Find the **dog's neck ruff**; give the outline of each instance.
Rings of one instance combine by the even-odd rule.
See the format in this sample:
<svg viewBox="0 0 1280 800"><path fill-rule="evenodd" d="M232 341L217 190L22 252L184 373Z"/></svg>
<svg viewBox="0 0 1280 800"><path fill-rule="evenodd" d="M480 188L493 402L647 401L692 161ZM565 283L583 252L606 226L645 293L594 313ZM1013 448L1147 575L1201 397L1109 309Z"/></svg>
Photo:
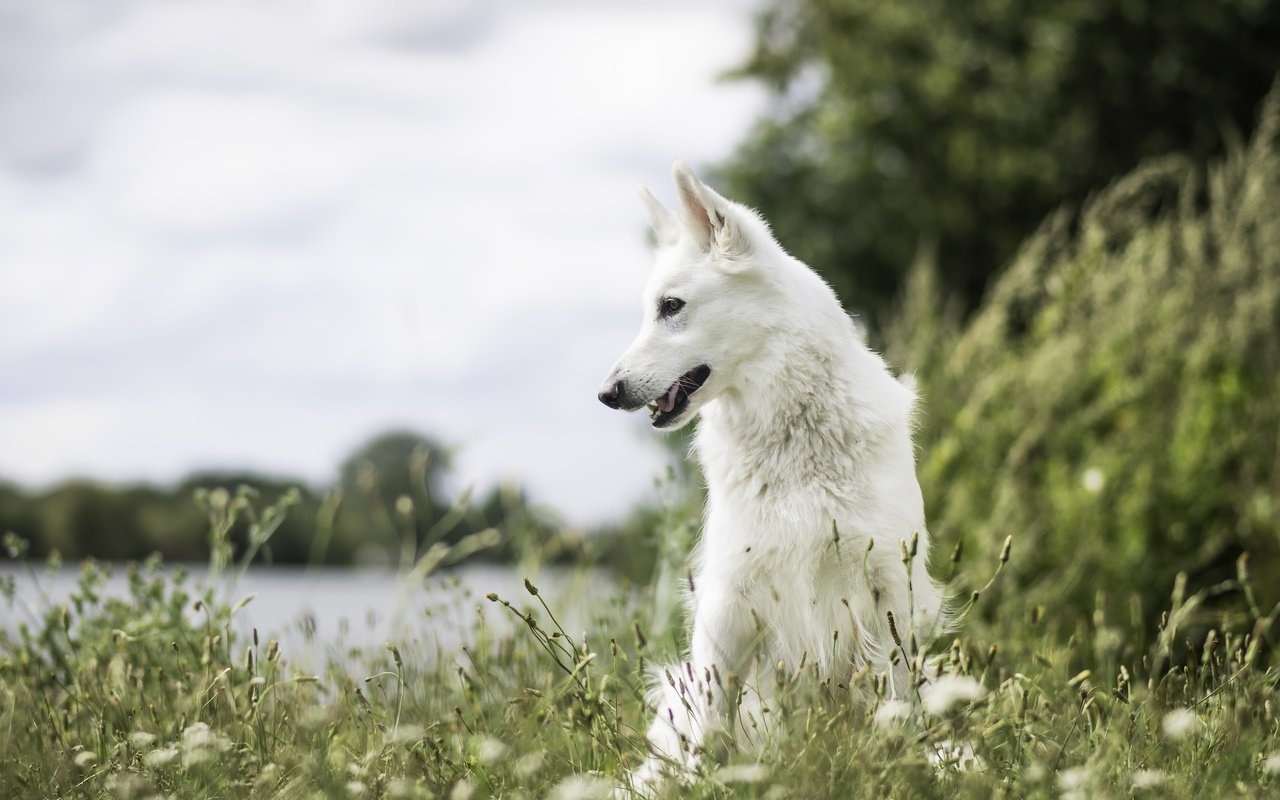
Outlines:
<svg viewBox="0 0 1280 800"><path fill-rule="evenodd" d="M765 457L785 449L802 456L807 455L817 464L830 464L832 458L847 460L891 434L910 416L911 392L891 377L880 358L857 341L853 330L836 348L801 338L781 353L777 363L750 376L705 408L703 424L714 430L715 437L734 442L736 451L744 455ZM805 387L801 392L777 392L776 386Z"/></svg>

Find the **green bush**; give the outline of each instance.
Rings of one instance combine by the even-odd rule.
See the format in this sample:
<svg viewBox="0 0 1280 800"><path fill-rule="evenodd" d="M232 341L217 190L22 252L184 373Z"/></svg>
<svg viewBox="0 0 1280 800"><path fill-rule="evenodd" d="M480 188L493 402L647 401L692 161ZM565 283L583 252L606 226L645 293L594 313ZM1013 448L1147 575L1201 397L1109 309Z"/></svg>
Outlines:
<svg viewBox="0 0 1280 800"><path fill-rule="evenodd" d="M1187 573L1194 588L1235 576L1242 553L1272 602L1280 593L1280 341L1280 98L1273 92L1253 141L1204 172L1176 159L1155 162L1118 181L1089 202L1077 225L1064 214L1051 217L1025 245L962 334L928 270L920 271L889 337L893 359L918 369L926 404L921 473L932 530L943 543L958 542L988 559L1012 534L1015 556L1008 566L1019 603L1048 605L1072 620L1095 610L1096 592L1107 595L1103 608L1125 608L1135 596L1148 617L1160 606L1179 572Z"/></svg>

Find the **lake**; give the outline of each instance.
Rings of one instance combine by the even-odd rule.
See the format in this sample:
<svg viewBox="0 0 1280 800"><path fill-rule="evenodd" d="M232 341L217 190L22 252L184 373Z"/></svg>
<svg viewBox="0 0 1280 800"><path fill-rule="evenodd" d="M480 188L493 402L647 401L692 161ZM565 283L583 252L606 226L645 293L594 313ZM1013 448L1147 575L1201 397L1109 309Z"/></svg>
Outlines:
<svg viewBox="0 0 1280 800"><path fill-rule="evenodd" d="M219 596L233 603L253 596L235 615L234 630L247 636L256 628L261 639L277 638L287 659L302 669L320 670L331 657L351 665L383 654L382 645L391 640L403 649L435 657L450 657L471 637L477 622L477 608L482 609L489 627L510 630L515 616L484 596L494 592L520 609L537 602L523 587L525 574L508 565L468 564L445 570L422 581L410 581L398 572L337 568L252 567L235 583L225 576L219 582ZM602 570L545 568L529 576L550 606L570 631L589 617L602 598L618 598L621 590L612 574ZM0 628L13 633L23 621L34 624L43 609L65 603L79 581L80 567L70 564L52 572L37 564L32 571L9 563L0 565L0 578L13 577L17 591L12 606L0 597ZM105 596L128 597L126 565L116 564L102 591ZM165 565L165 573L184 568L191 576L190 586L208 586L208 567Z"/></svg>

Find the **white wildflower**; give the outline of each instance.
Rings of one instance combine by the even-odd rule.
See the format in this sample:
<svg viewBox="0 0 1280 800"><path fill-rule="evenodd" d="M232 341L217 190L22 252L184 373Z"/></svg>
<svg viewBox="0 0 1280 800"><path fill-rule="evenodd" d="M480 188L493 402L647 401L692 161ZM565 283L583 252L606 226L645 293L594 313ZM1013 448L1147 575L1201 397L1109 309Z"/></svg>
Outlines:
<svg viewBox="0 0 1280 800"><path fill-rule="evenodd" d="M933 715L942 715L958 703L968 703L980 698L985 694L985 690L979 682L970 677L953 675L943 675L921 689L922 704L925 711Z"/></svg>
<svg viewBox="0 0 1280 800"><path fill-rule="evenodd" d="M394 730L389 739L394 743L404 745L411 745L416 743L424 737L425 731L421 726L410 724L403 724Z"/></svg>
<svg viewBox="0 0 1280 800"><path fill-rule="evenodd" d="M1280 750L1271 754L1263 760L1262 765L1263 772L1270 775L1280 775Z"/></svg>
<svg viewBox="0 0 1280 800"><path fill-rule="evenodd" d="M130 800L130 798L141 797L149 787L149 782L136 772L127 771L108 776L104 785L112 794L115 800Z"/></svg>
<svg viewBox="0 0 1280 800"><path fill-rule="evenodd" d="M1165 736L1172 740L1180 740L1192 732L1198 722L1198 718L1190 709L1180 708L1168 712L1162 720L1161 727Z"/></svg>
<svg viewBox="0 0 1280 800"><path fill-rule="evenodd" d="M1079 766L1063 770L1058 777L1058 784L1060 789L1064 791L1071 791L1082 788L1088 783L1091 777L1091 773L1088 767L1084 766Z"/></svg>
<svg viewBox="0 0 1280 800"><path fill-rule="evenodd" d="M600 777L585 775L571 775L555 786L548 795L549 800L594 800L610 797L615 787L613 783Z"/></svg>
<svg viewBox="0 0 1280 800"><path fill-rule="evenodd" d="M1101 491L1105 484L1105 477L1101 470L1092 467L1085 470L1082 476L1081 482L1084 489L1091 494L1096 494Z"/></svg>
<svg viewBox="0 0 1280 800"><path fill-rule="evenodd" d="M1163 785L1166 781L1167 777L1166 773L1161 770L1153 769L1136 770L1131 776L1132 785L1134 789L1148 789L1157 788Z"/></svg>
<svg viewBox="0 0 1280 800"><path fill-rule="evenodd" d="M889 699L883 702L876 711L873 718L879 728L888 729L895 727L909 716L911 709L911 705L905 701Z"/></svg>
<svg viewBox="0 0 1280 800"><path fill-rule="evenodd" d="M469 781L463 779L454 785L449 795L449 800L471 800L475 793L475 788Z"/></svg>
<svg viewBox="0 0 1280 800"><path fill-rule="evenodd" d="M216 760L220 754L230 749L231 743L229 739L210 729L206 723L196 722L184 729L180 745L182 757L182 765L186 768Z"/></svg>
<svg viewBox="0 0 1280 800"><path fill-rule="evenodd" d="M353 780L347 783L345 788L349 796L354 797L361 797L366 793L367 789L366 785L362 782Z"/></svg>
<svg viewBox="0 0 1280 800"><path fill-rule="evenodd" d="M143 761L146 765L154 768L166 765L174 760L180 754L176 748L170 747L154 750L143 757Z"/></svg>
<svg viewBox="0 0 1280 800"><path fill-rule="evenodd" d="M716 771L715 778L722 783L726 784L741 783L763 783L769 776L769 770L765 765L757 763L750 764L727 765Z"/></svg>
<svg viewBox="0 0 1280 800"><path fill-rule="evenodd" d="M491 765L500 761L507 752L507 746L499 740L491 737L480 737L473 744L476 756L480 763Z"/></svg>
<svg viewBox="0 0 1280 800"><path fill-rule="evenodd" d="M207 723L197 722L184 729L182 736L182 748L189 750L203 748L218 748L220 744L220 738L215 732L211 731Z"/></svg>
<svg viewBox="0 0 1280 800"><path fill-rule="evenodd" d="M148 749L156 740L156 735L143 731L135 731L128 736L128 743L130 747L136 750Z"/></svg>
<svg viewBox="0 0 1280 800"><path fill-rule="evenodd" d="M73 759L76 766L83 769L87 768L98 760L96 754L91 751L85 750L78 751Z"/></svg>
<svg viewBox="0 0 1280 800"><path fill-rule="evenodd" d="M533 751L522 756L517 760L513 768L516 775L525 778L531 777L538 772L541 768L545 759L545 753L542 751Z"/></svg>
<svg viewBox="0 0 1280 800"><path fill-rule="evenodd" d="M209 762L215 759L217 754L211 749L202 747L184 751L182 757L183 768L187 768Z"/></svg>
<svg viewBox="0 0 1280 800"><path fill-rule="evenodd" d="M1058 776L1058 786L1061 792L1063 800L1086 800L1089 796L1088 789L1093 777L1092 771L1086 766L1078 766L1062 771Z"/></svg>

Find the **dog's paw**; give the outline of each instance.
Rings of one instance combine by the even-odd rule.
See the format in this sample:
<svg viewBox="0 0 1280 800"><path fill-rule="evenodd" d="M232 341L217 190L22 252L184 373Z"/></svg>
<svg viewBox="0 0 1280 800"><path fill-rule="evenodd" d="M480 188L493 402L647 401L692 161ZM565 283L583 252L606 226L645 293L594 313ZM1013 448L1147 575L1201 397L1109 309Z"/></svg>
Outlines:
<svg viewBox="0 0 1280 800"><path fill-rule="evenodd" d="M971 744L964 742L958 743L948 739L929 746L926 756L936 769L952 769L963 772L974 771L982 771L985 767L985 763L980 756L976 754Z"/></svg>
<svg viewBox="0 0 1280 800"><path fill-rule="evenodd" d="M696 758L690 757L679 762L651 755L644 763L628 774L622 786L615 788L611 797L615 800L663 800L664 798L680 796L679 787L690 783L696 779Z"/></svg>

